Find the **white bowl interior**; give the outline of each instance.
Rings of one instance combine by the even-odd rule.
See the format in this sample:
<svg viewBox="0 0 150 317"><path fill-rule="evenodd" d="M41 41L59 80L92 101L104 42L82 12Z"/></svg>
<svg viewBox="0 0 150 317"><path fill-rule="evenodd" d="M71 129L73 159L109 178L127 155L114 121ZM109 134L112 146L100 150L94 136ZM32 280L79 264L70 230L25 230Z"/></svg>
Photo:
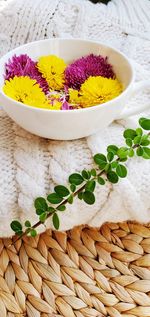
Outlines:
<svg viewBox="0 0 150 317"><path fill-rule="evenodd" d="M92 53L97 55L101 55L105 57L108 56L108 62L113 65L113 69L118 79L122 82L124 89L128 86L133 78L132 68L130 64L124 55L112 48L99 43L84 40L64 39L49 39L47 40L43 40L26 44L15 49L6 54L5 56L0 59L0 89L3 94L2 88L4 83L4 80L5 64L14 54L18 55L23 54L28 54L32 59L36 61L40 56L53 54L58 56L64 59L68 63L69 63L76 59L87 55Z"/></svg>

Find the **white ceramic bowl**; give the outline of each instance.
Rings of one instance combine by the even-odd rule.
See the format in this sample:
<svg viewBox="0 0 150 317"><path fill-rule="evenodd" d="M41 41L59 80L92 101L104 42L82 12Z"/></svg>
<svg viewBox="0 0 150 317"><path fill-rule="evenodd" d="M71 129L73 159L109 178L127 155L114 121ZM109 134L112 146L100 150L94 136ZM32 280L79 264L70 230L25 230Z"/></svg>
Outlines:
<svg viewBox="0 0 150 317"><path fill-rule="evenodd" d="M115 49L107 46L101 43L77 39L60 39L56 38L52 39L42 40L26 44L11 51L0 59L0 102L3 108L12 119L22 127L32 133L47 138L59 140L68 140L81 138L95 133L100 129L107 127L113 120L134 114L145 109L145 105L142 105L138 108L129 110L125 109L128 99L140 89L150 85L148 82L141 82L137 84L134 83L134 69L129 59L124 55ZM14 54L18 55L27 53L35 62L41 55L46 55L53 54L63 58L66 62L70 62L80 57L87 55L91 53L104 56L104 57L108 56L108 62L113 65L114 72L116 73L117 77L123 84L124 90L119 96L112 100L103 104L88 108L69 111L65 110L57 111L37 108L25 105L10 98L5 95L2 88L4 84L4 76L3 78L5 64Z"/></svg>

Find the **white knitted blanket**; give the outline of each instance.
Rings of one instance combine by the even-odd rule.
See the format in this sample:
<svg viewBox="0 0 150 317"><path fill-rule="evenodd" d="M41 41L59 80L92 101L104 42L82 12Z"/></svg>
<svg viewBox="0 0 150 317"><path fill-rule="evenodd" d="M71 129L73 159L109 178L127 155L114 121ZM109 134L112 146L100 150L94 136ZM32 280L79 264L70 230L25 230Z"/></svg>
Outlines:
<svg viewBox="0 0 150 317"><path fill-rule="evenodd" d="M150 60L150 23L149 19L150 11L150 0L112 0L106 7L103 3L95 5L86 0L15 0L0 1L0 56L9 50L26 42L55 36L60 37L66 37L70 36L94 39L102 41L119 49L134 60L137 73L137 80L149 78L150 74L149 64ZM47 140L34 136L23 130L12 122L1 109L0 116L0 232L0 236L10 236L12 232L9 225L12 219L29 219L34 223L37 219L33 206L33 199L38 196L44 196L51 191L56 184L66 184L68 175L73 172L92 167L93 162L92 157L95 152L104 152L108 144L123 144L122 132L125 126L135 126L139 117L131 118L127 121L114 123L107 129L85 139L64 142ZM84 202L77 200L73 205L69 205L66 212L61 213L61 230L66 230L80 224L88 224L92 226L99 226L106 221L121 221L129 219L144 222L150 221L150 161L134 158L128 162L129 173L127 178L115 185L97 186L96 191L96 204L88 207ZM128 106L136 106L142 102L148 102L150 92L140 93L130 102ZM48 221L47 226L51 228L52 222ZM46 229L42 226L41 231Z"/></svg>

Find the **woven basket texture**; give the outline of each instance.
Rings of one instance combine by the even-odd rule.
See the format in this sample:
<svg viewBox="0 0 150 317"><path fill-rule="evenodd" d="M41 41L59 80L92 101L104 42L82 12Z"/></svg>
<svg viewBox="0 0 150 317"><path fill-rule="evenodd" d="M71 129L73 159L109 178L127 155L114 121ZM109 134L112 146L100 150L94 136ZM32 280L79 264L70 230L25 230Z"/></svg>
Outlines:
<svg viewBox="0 0 150 317"><path fill-rule="evenodd" d="M108 223L97 229L86 227L79 227L67 232L48 231L34 238L25 237L14 244L14 239L0 239L0 317L67 317L102 317L106 316L113 317L134 317L138 316L143 317L150 316L150 225L145 226L137 223L129 222L123 223Z"/></svg>

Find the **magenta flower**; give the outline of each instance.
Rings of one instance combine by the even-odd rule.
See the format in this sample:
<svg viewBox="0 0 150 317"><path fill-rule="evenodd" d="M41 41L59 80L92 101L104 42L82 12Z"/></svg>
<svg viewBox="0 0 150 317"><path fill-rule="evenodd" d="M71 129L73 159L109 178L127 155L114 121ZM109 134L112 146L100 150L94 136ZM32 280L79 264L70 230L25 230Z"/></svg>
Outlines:
<svg viewBox="0 0 150 317"><path fill-rule="evenodd" d="M109 78L115 78L115 75L112 68L112 65L108 64L107 57L105 58L99 55L99 56L92 54L89 55L81 58L77 60L68 66L65 71L65 75L66 85L69 87L79 90L81 85L88 77L93 76L101 76Z"/></svg>
<svg viewBox="0 0 150 317"><path fill-rule="evenodd" d="M61 110L72 110L73 108L73 107L68 101L68 91L65 91L65 94L62 95L59 100L62 104Z"/></svg>
<svg viewBox="0 0 150 317"><path fill-rule="evenodd" d="M48 89L48 85L46 81L38 70L36 66L37 63L32 60L27 54L22 54L19 56L14 55L12 58L7 61L9 62L5 64L5 74L4 76L5 80L9 80L9 79L14 77L15 76L28 76L31 78L36 80L37 81L44 92L47 93L49 88Z"/></svg>
<svg viewBox="0 0 150 317"><path fill-rule="evenodd" d="M70 104L69 104L66 100L62 102L62 105L61 110L73 110L73 106Z"/></svg>

